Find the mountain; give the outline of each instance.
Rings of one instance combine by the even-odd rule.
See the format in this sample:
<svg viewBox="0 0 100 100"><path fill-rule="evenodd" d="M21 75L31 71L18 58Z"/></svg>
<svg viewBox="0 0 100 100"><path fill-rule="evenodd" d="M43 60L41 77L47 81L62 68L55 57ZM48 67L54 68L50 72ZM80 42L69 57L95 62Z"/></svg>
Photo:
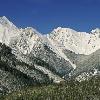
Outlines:
<svg viewBox="0 0 100 100"><path fill-rule="evenodd" d="M56 82L60 82L60 80L64 80L62 78L64 75L69 73L73 68L70 63L71 62L67 61L59 55L54 52L54 51L50 49L52 47L53 49L53 47L47 38L42 35L34 29L30 27L28 27L24 29L20 29L18 28L14 25L5 17L1 17L0 20L0 25L3 27L0 27L2 31L1 33L2 35L1 39L1 43L3 43L10 47L12 50L12 54L14 54L18 60L22 61L31 66L35 66L35 68L42 72L46 74ZM8 38L10 39L6 39L6 37Z"/></svg>
<svg viewBox="0 0 100 100"><path fill-rule="evenodd" d="M98 29L93 30L89 33L83 32L78 32L69 28L64 28L58 27L58 28L53 30L50 34L47 34L47 38L49 39L52 44L53 45L62 53L63 53L64 57L65 55L75 67L72 68L74 68L69 75L71 78L75 78L79 81L81 81L89 78L100 73L99 70L100 72L100 60L99 62L100 56L99 58L100 52L100 29L96 28ZM65 75L64 78L69 77Z"/></svg>
<svg viewBox="0 0 100 100"><path fill-rule="evenodd" d="M77 80L82 81L87 79L93 76L98 75L100 76L100 49L96 51L89 55L79 55L78 53L78 55L74 53L73 55L73 52L72 52L69 54L74 56L70 57L72 56L68 56L71 58L73 57L72 61L74 61L74 62L77 66L77 68L75 69L70 73L72 77L76 78Z"/></svg>
<svg viewBox="0 0 100 100"><path fill-rule="evenodd" d="M26 86L34 85L42 83L48 83L52 81L50 80L48 75L38 70L33 66L29 66L29 65L23 62L18 60L15 55L11 53L11 48L10 48L5 45L0 43L0 86L1 94L3 91L3 94L5 89L5 92L9 92L17 90L22 88Z"/></svg>
<svg viewBox="0 0 100 100"><path fill-rule="evenodd" d="M17 89L36 84L41 84L56 83L60 83L71 78L80 81L82 81L96 75L100 75L100 60L99 62L100 56L99 58L100 50L100 29L96 28L98 29L93 30L89 33L83 32L78 32L72 29L68 28L64 28L58 27L59 28L53 30L51 33L47 34L44 35L40 33L35 29L31 27L28 27L24 29L20 28L18 28L4 16L0 18L0 46L1 50L0 61L1 62L0 67L0 73L1 77L0 82L0 87L4 90L9 91L13 91Z"/></svg>
<svg viewBox="0 0 100 100"><path fill-rule="evenodd" d="M74 52L77 54L81 54L88 55L94 52L99 49L100 49L100 43L99 45L100 39L100 29L96 28L98 29L93 30L89 33L83 32L78 32L72 29L68 28L64 28L58 27L59 28L55 29L49 34L47 36L52 43L52 44L57 46L58 44L58 48L62 49L66 49Z"/></svg>

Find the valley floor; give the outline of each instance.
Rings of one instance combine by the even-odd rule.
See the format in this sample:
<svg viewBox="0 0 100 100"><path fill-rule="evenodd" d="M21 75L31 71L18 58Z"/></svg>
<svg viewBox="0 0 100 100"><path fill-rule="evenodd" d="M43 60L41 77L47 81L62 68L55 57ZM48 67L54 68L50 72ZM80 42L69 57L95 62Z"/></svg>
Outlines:
<svg viewBox="0 0 100 100"><path fill-rule="evenodd" d="M100 100L100 77L94 76L96 77L94 77L87 81L80 82L80 83L76 81L70 80L72 81L68 81L64 83L59 84L45 85L33 87L27 87L24 89L11 93L7 95L2 96L0 99L1 100Z"/></svg>

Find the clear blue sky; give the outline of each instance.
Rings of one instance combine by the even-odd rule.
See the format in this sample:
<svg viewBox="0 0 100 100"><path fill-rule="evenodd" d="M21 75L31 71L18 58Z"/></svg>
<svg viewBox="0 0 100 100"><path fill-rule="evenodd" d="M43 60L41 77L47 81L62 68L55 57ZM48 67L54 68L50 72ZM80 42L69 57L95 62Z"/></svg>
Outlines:
<svg viewBox="0 0 100 100"><path fill-rule="evenodd" d="M84 31L88 32L89 31L93 28L97 28L96 27L100 28L100 0L0 0L0 16L5 16L9 18L17 27L25 27L30 26L35 28L40 32L44 33L48 33L52 31L53 29L59 27L57 26L65 27L69 27L74 29L78 31Z"/></svg>

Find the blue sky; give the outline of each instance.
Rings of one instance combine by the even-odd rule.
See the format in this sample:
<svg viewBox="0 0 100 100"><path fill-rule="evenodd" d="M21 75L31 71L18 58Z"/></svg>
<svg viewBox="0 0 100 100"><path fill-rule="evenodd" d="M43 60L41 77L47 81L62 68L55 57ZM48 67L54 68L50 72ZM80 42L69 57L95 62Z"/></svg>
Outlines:
<svg viewBox="0 0 100 100"><path fill-rule="evenodd" d="M100 28L100 0L0 0L0 16L5 16L11 20L17 27L25 27L30 26L35 28L40 32L44 33L48 33L50 32L55 28L60 27L58 26L64 27L68 27L74 29L78 31L84 31L88 32L97 27Z"/></svg>

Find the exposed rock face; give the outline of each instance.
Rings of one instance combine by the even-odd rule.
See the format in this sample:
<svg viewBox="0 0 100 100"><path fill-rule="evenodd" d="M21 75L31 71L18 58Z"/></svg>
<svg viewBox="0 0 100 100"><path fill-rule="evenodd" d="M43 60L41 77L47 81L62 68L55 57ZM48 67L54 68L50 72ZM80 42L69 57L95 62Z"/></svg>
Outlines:
<svg viewBox="0 0 100 100"><path fill-rule="evenodd" d="M78 32L69 28L65 28L57 27L59 28L55 29L48 35L47 36L51 42L54 42L51 44L56 45L60 44L59 47L60 48L69 50L75 52L77 54L83 54L88 55L94 52L99 49L100 49L100 43L99 45L100 41L100 29L96 28L98 29L93 30L89 33L83 32Z"/></svg>
<svg viewBox="0 0 100 100"><path fill-rule="evenodd" d="M3 43L4 43L8 46L10 42L11 38L16 37L19 33L19 31L17 27L12 23L4 16L2 17L0 17L0 42Z"/></svg>
<svg viewBox="0 0 100 100"><path fill-rule="evenodd" d="M3 91L5 88L7 92L9 92L20 89L25 86L35 85L38 84L45 83L47 84L51 82L51 81L48 75L39 70L34 67L36 66L30 66L27 64L23 62L16 59L16 56L11 53L11 49L5 45L0 43L0 82L1 86L0 84L2 91L5 92Z"/></svg>

